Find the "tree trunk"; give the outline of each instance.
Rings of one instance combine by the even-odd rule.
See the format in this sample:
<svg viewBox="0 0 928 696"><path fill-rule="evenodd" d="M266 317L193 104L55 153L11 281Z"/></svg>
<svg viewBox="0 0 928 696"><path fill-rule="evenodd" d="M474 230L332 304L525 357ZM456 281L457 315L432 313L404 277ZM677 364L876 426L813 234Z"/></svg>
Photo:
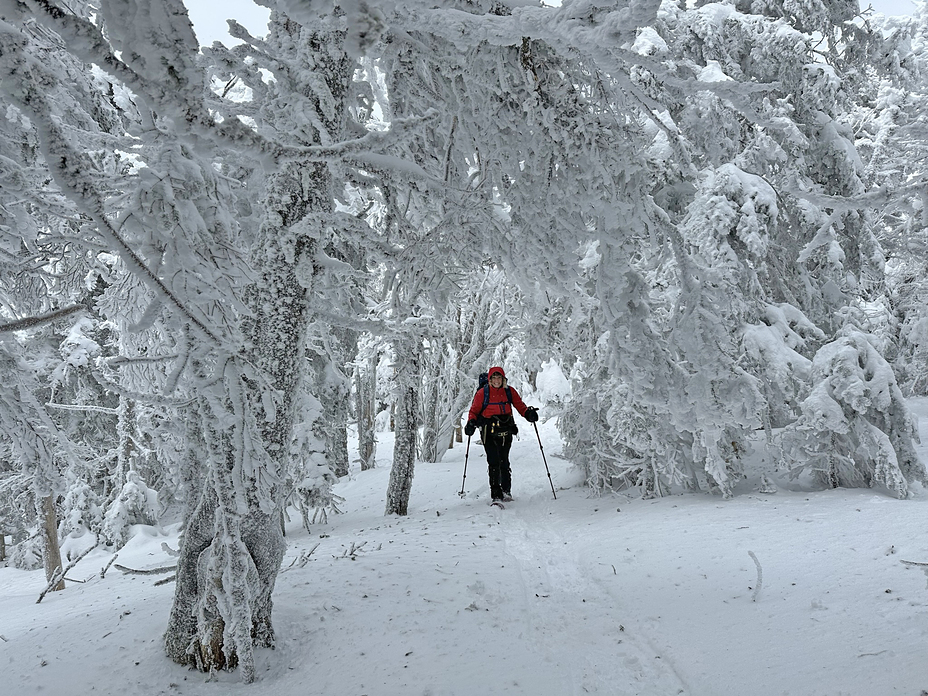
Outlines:
<svg viewBox="0 0 928 696"><path fill-rule="evenodd" d="M419 360L418 347L408 339L398 341L396 348L398 396L396 406L396 421L394 457L387 494L386 514L406 515L411 491L416 455L416 439L418 427L418 395L419 387L418 372Z"/></svg>
<svg viewBox="0 0 928 696"><path fill-rule="evenodd" d="M336 476L340 478L348 475L350 471L348 450L347 417L348 408L347 403L347 396L343 400L335 402L334 415L336 422L332 427L330 435L326 440L326 455Z"/></svg>
<svg viewBox="0 0 928 696"><path fill-rule="evenodd" d="M55 495L51 494L41 499L40 507L44 540L44 547L43 556L46 580L50 582L53 578L63 567L58 539L57 516L55 505ZM53 587L52 591L65 590L64 577Z"/></svg>
<svg viewBox="0 0 928 696"><path fill-rule="evenodd" d="M421 460L432 463L440 461L443 452L439 443L442 415L439 405L441 387L439 383L441 378L441 366L440 357L433 354L429 356L429 369L424 370L426 374L422 388L422 414L423 428L421 448Z"/></svg>
<svg viewBox="0 0 928 696"><path fill-rule="evenodd" d="M356 388L358 431L358 445L362 471L373 469L375 465L376 445L376 372L379 356L375 354L370 357L368 366L366 370L359 366L356 372Z"/></svg>
<svg viewBox="0 0 928 696"><path fill-rule="evenodd" d="M319 400L323 413L318 434L324 440L326 460L330 468L337 477L346 476L349 472L349 460L347 440L348 400L350 392L350 384L339 369L332 363L332 357L310 351L309 361L312 366L313 384L310 390Z"/></svg>
<svg viewBox="0 0 928 696"><path fill-rule="evenodd" d="M278 166L268 178L264 198L265 220L255 246L254 259L259 276L245 297L253 314L244 328L249 347L245 359L230 357L224 370L225 396L204 396L203 409L209 468L207 481L184 537L179 561L175 599L165 639L166 652L173 660L207 670L240 668L245 682L255 680L253 648L274 646L271 598L285 548L280 522L300 383L307 368L306 347L308 328L313 318L309 301L326 290L313 287L319 271L316 262L323 225L319 218L331 214L333 203L331 175L325 163L291 162ZM350 79L350 65L341 48L343 36L322 26L313 32L273 12L270 38L294 52L285 54L296 67L312 63L312 75L324 77L336 105L333 119L344 119L344 98ZM263 116L271 127L278 127L275 117L289 118L282 106L292 96L284 91ZM341 123L325 124L340 138ZM302 95L292 98L298 106Z"/></svg>
<svg viewBox="0 0 928 696"><path fill-rule="evenodd" d="M204 489L207 469L206 462L207 451L204 436L203 416L197 407L190 407L181 411L185 426L185 451L179 465L179 474L183 503L183 526L193 519ZM201 365L197 365L194 369L200 369Z"/></svg>
<svg viewBox="0 0 928 696"><path fill-rule="evenodd" d="M134 401L124 396L119 396L119 413L117 427L119 440L117 466L117 475L114 487L117 497L126 479L126 472L134 468L134 460L137 454L137 448L134 436L136 414Z"/></svg>
<svg viewBox="0 0 928 696"><path fill-rule="evenodd" d="M164 640L166 653L175 662L200 666L202 662L197 651L198 618L196 608L199 598L199 577L198 566L201 556L209 547L213 539L213 521L216 505L216 496L212 486L203 486L199 502L192 514L187 520L181 541L181 551L177 565L174 599Z"/></svg>
<svg viewBox="0 0 928 696"><path fill-rule="evenodd" d="M204 414L210 470L193 520L189 522L182 545L175 599L165 643L169 656L180 663L193 664L205 671L241 666L244 681L254 681L253 646L273 646L271 596L285 548L279 521L291 442L296 400L304 363L304 348L309 315L306 304L306 288L295 278L295 265L313 246L313 240L297 237L297 252L288 264L278 241L281 230L265 229L264 262L260 279L247 298L256 315L250 327L251 363L261 369L258 378L246 377L246 364L225 369L227 410L236 416L232 426L219 426L218 413ZM293 173L281 175L274 190L277 195L298 179ZM261 442L257 449L248 442L253 438ZM266 404L277 395L273 409Z"/></svg>

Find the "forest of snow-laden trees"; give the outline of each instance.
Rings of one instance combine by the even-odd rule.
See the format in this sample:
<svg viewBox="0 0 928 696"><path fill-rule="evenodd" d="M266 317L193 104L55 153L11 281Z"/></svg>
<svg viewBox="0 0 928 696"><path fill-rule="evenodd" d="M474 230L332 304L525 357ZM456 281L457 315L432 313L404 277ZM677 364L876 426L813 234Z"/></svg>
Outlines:
<svg viewBox="0 0 928 696"><path fill-rule="evenodd" d="M530 394L543 364L570 375L571 395L543 406L543 418L558 417L567 456L597 493L633 488L650 497L673 490L712 491L729 498L753 456L780 473L831 486L878 486L899 497L927 477L904 398L928 393L928 199L926 101L928 10L875 25L854 0L685 2L575 0L556 7L501 0L414 2L272 0L267 34L259 38L231 21L239 45L200 48L182 0L0 0L0 530L20 568L44 566L51 586L63 587L58 540L87 533L116 550L135 525L181 520L184 532L165 647L171 659L207 670L239 667L244 681L255 679L253 648L273 645L272 595L285 545L282 519L295 508L307 525L339 510L331 484L355 462L372 468L378 430L396 432L386 514L406 515L416 462L435 462L453 445L479 373L498 363Z"/></svg>

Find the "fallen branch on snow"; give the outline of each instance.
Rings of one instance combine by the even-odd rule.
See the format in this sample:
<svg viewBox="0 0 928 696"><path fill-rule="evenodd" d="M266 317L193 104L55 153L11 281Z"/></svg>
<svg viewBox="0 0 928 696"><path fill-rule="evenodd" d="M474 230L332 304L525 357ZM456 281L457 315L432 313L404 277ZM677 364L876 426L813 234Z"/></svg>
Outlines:
<svg viewBox="0 0 928 696"><path fill-rule="evenodd" d="M176 566L168 566L150 569L133 569L117 564L114 566L126 574L151 575L155 575L170 572L176 569Z"/></svg>
<svg viewBox="0 0 928 696"><path fill-rule="evenodd" d="M36 604L40 603L48 592L62 581L69 570L76 566L81 560L99 545L99 541L77 556L63 571L60 567L55 571L47 586L38 597Z"/></svg>
<svg viewBox="0 0 928 696"><path fill-rule="evenodd" d="M352 560L357 560L357 555L360 551L364 550L366 551L371 549L364 549L364 548L368 542L364 541L359 544L352 542L350 549L346 549L341 556L332 556L336 559L341 559L348 558ZM382 549L382 543L374 550L378 551Z"/></svg>
<svg viewBox="0 0 928 696"><path fill-rule="evenodd" d="M320 543L316 543L308 552L305 549L301 551L299 557L295 558L287 568L280 571L282 572L295 568L303 568L308 562L315 551L319 547Z"/></svg>
<svg viewBox="0 0 928 696"><path fill-rule="evenodd" d="M366 541L357 544L352 541L350 549L346 549L341 556L336 556L333 558L340 559L349 558L352 560L356 560L356 556L358 552L360 552L367 543Z"/></svg>
<svg viewBox="0 0 928 696"><path fill-rule="evenodd" d="M104 579L106 573L114 562L118 556L118 553L113 555L113 556L102 570L100 575L101 579Z"/></svg>
<svg viewBox="0 0 928 696"><path fill-rule="evenodd" d="M753 551L748 551L748 555L751 557L755 564L757 572L757 578L752 596L752 601L756 602L759 594L762 588L763 581L762 572L762 567Z"/></svg>

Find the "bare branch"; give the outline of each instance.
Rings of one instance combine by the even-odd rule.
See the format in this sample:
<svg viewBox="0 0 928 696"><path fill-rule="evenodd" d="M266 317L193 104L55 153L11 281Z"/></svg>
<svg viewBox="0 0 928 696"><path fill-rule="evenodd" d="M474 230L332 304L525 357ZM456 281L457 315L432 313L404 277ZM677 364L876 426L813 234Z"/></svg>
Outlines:
<svg viewBox="0 0 928 696"><path fill-rule="evenodd" d="M279 572L285 572L288 570L295 568L303 568L308 562L313 553L317 550L320 545L318 542L307 552L305 549L301 551L299 557L295 558L291 564L285 569L283 569Z"/></svg>
<svg viewBox="0 0 928 696"><path fill-rule="evenodd" d="M86 311L87 307L79 304L56 310L42 315L25 318L3 324L0 324L0 333L29 330L64 318L71 315L82 311Z"/></svg>
<svg viewBox="0 0 928 696"><path fill-rule="evenodd" d="M116 563L114 567L127 574L148 575L152 575L163 574L175 570L177 566L167 566L150 569L133 569Z"/></svg>
<svg viewBox="0 0 928 696"><path fill-rule="evenodd" d="M178 356L177 354L170 354L166 355L154 355L133 357L125 356L117 356L105 359L105 364L110 367L117 367L129 364L134 365L148 363L161 363L175 360Z"/></svg>
<svg viewBox="0 0 928 696"><path fill-rule="evenodd" d="M37 604L41 602L45 595L62 580L69 571L74 567L86 556L92 551L100 545L99 541L80 554L63 570L57 568L47 586L42 592L36 602Z"/></svg>
<svg viewBox="0 0 928 696"><path fill-rule="evenodd" d="M118 553L114 554L107 564L101 571L100 577L103 579L110 566L112 565L118 556Z"/></svg>
<svg viewBox="0 0 928 696"><path fill-rule="evenodd" d="M193 402L193 399L173 399L166 397L155 397L139 392L132 391L124 388L94 371L90 373L92 378L103 388L120 396L143 403L150 404L158 404L171 407L182 408Z"/></svg>

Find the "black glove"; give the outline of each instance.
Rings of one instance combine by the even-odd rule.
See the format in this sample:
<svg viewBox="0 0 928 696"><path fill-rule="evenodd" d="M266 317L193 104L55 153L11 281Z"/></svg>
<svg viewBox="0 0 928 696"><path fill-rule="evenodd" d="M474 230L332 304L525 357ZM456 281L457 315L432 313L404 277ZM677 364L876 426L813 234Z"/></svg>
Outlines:
<svg viewBox="0 0 928 696"><path fill-rule="evenodd" d="M477 423L475 419L470 419L467 423L464 428L464 432L468 437L472 436L475 432L477 427Z"/></svg>
<svg viewBox="0 0 928 696"><path fill-rule="evenodd" d="M536 408L532 406L526 408L524 416L527 421L531 423L535 423L538 419L538 413Z"/></svg>

